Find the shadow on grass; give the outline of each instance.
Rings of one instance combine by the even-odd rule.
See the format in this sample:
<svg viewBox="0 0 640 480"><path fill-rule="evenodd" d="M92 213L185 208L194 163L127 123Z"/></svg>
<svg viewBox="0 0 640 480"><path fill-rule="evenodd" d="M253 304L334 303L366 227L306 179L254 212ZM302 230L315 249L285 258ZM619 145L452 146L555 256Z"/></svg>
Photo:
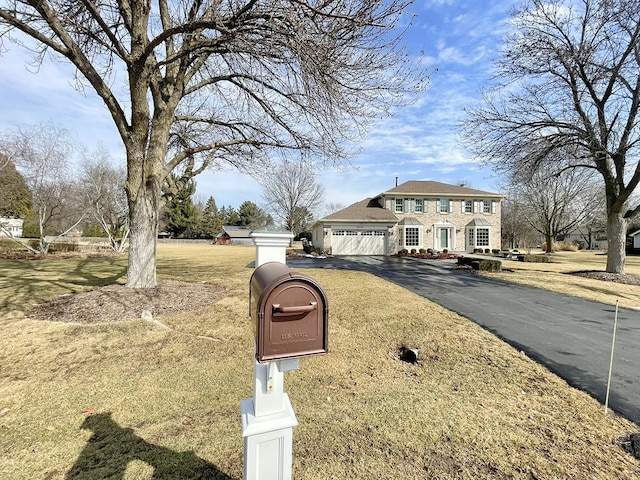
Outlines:
<svg viewBox="0 0 640 480"><path fill-rule="evenodd" d="M6 294L0 296L0 309L14 310L19 309L31 303L39 303L59 295L73 293L93 287L115 284L120 279L126 277L127 263L124 257L79 259L70 258L66 259L51 258L10 260L0 260L0 291L4 290Z"/></svg>
<svg viewBox="0 0 640 480"><path fill-rule="evenodd" d="M125 478L125 473L129 464L134 461L141 461L153 468L152 480L172 480L203 479L234 480L220 471L212 464L202 459L191 452L177 452L148 442L135 434L132 429L119 426L111 417L110 412L87 416L80 428L93 431L86 445L75 463L65 476L65 480L94 480L103 479L120 480Z"/></svg>

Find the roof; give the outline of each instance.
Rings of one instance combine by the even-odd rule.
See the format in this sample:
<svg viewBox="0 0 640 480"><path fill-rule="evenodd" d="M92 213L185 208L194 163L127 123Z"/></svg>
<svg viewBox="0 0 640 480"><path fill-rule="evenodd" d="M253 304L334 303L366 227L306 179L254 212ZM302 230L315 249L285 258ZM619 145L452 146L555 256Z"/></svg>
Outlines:
<svg viewBox="0 0 640 480"><path fill-rule="evenodd" d="M421 222L414 218L410 217L406 217L400 221L399 224L400 225L423 225Z"/></svg>
<svg viewBox="0 0 640 480"><path fill-rule="evenodd" d="M382 207L379 203L377 198L367 198L361 201L355 203L343 209L333 213L321 219L320 221L353 221L376 222L390 222L395 223L399 220L392 212Z"/></svg>
<svg viewBox="0 0 640 480"><path fill-rule="evenodd" d="M433 195L443 195L466 196L470 195L479 196L484 196L503 197L499 194L478 190L463 186L447 184L433 181L407 181L384 193L383 195L404 194Z"/></svg>
<svg viewBox="0 0 640 480"><path fill-rule="evenodd" d="M223 226L223 229L227 234L230 238L251 238L250 235L252 231L248 227L242 226Z"/></svg>
<svg viewBox="0 0 640 480"><path fill-rule="evenodd" d="M491 226L491 223L485 219L474 219L467 224L467 226Z"/></svg>
<svg viewBox="0 0 640 480"><path fill-rule="evenodd" d="M634 237L639 234L640 234L640 230L638 230L632 233L628 234L629 236Z"/></svg>

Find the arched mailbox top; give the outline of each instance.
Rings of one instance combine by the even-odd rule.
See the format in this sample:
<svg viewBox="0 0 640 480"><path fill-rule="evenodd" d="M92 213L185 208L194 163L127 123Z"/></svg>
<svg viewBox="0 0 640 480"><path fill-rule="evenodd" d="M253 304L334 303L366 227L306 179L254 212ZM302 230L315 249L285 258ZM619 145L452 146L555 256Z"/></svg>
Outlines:
<svg viewBox="0 0 640 480"><path fill-rule="evenodd" d="M249 298L250 316L253 320L256 345L256 359L260 362L320 355L326 354L328 346L328 303L325 293L315 280L305 275L293 271L284 264L277 262L268 262L257 268L251 276Z"/></svg>

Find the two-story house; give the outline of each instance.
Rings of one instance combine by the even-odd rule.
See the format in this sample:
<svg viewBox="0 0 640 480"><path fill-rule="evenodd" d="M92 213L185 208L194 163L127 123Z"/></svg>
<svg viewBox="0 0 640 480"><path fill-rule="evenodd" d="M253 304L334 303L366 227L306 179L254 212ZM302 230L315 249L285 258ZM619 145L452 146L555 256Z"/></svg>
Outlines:
<svg viewBox="0 0 640 480"><path fill-rule="evenodd" d="M500 209L501 195L465 187L430 181L408 181L373 198L365 199L319 220L314 226L312 241L314 246L338 255L390 255L402 250L434 249L440 251L447 250L451 252L471 252L475 249L499 249L501 245L501 213Z"/></svg>

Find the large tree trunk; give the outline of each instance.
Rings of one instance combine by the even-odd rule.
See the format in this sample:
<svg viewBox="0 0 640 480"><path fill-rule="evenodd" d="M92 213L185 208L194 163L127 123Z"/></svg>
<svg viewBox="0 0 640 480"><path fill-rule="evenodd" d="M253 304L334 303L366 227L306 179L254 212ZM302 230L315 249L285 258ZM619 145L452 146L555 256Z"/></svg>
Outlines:
<svg viewBox="0 0 640 480"><path fill-rule="evenodd" d="M554 239L551 233L547 232L545 235L545 253L553 253L555 252L555 248Z"/></svg>
<svg viewBox="0 0 640 480"><path fill-rule="evenodd" d="M158 227L158 214L159 208L156 198L160 197L158 192L154 192L152 187L146 186L141 187L134 201L130 201L130 213L131 229L129 243L128 269L126 286L132 288L151 288L156 286L156 251Z"/></svg>
<svg viewBox="0 0 640 480"><path fill-rule="evenodd" d="M625 252L626 242L627 222L621 212L609 212L607 216L607 238L608 242L607 259L607 264L606 271L612 273L623 274L625 271Z"/></svg>
<svg viewBox="0 0 640 480"><path fill-rule="evenodd" d="M163 168L166 140L156 143L156 147L151 146L146 152L143 146L132 146L128 153L128 174L126 188L130 212L130 229L128 271L126 286L132 288L152 288L156 286L156 254L159 214L162 200Z"/></svg>

